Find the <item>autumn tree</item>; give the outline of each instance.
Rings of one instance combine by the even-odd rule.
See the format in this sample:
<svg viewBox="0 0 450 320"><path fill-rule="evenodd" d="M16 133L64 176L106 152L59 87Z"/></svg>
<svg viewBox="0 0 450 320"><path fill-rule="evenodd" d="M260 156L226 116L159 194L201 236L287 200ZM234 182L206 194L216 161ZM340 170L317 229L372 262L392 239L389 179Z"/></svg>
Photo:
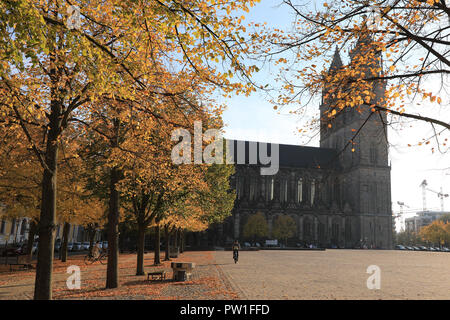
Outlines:
<svg viewBox="0 0 450 320"><path fill-rule="evenodd" d="M133 99L138 91L148 94L175 96L176 92L166 85L165 76L154 66L161 63L192 71L196 76L229 92L250 92L249 76L256 68L243 66L241 57L245 53L241 44L242 17L232 16L233 11L249 9L256 1L248 0L234 2L210 0L180 1L81 1L49 0L43 1L16 0L0 2L0 55L2 59L0 66L1 113L4 118L15 119L15 130L22 130L24 139L33 151L43 170L39 236L39 250L35 286L35 299L51 299L53 250L56 213L56 198L59 140L64 131L71 125L71 119L80 111L85 114L102 97L126 99ZM39 144L30 133L30 128L37 125L45 129L45 140ZM111 216L110 227L117 231L117 201L110 203ZM117 259L112 255L108 268L117 269ZM121 173L112 169L111 180L117 182ZM118 283L110 276L107 287L115 287ZM242 80L232 81L234 74L242 74ZM117 197L113 182L111 192Z"/></svg>
<svg viewBox="0 0 450 320"><path fill-rule="evenodd" d="M255 243L257 238L261 238L269 236L269 232L267 222L265 216L261 213L258 213L251 215L244 226L243 233L244 237L252 239Z"/></svg>
<svg viewBox="0 0 450 320"><path fill-rule="evenodd" d="M191 230L195 229L194 221L198 224L197 228L204 229L211 223L220 222L230 214L233 205L234 195L230 190L229 179L233 169L232 166L217 164L177 164L173 162L172 153L174 143L166 144L175 127L169 125L166 129L159 125L155 130L158 135L150 135L151 131L146 131L147 139L143 139L136 135L136 140L132 139L124 145L133 145L135 153L124 159L125 177L120 184L120 189L124 194L124 205L132 215L137 225L139 235L138 239L137 274L143 274L143 260L145 237L145 233L150 224L156 228L155 247L155 265L159 264L159 228L163 228L166 239L166 254L165 259L169 259L169 238L174 231L186 229ZM206 111L203 115L199 112L200 104L195 114L192 109L190 119L203 119L205 127L212 126L218 129L223 124ZM185 128L189 128L188 122Z"/></svg>
<svg viewBox="0 0 450 320"><path fill-rule="evenodd" d="M441 246L446 242L447 242L449 238L449 234L447 232L448 228L444 222L437 220L435 221L434 221L429 225L422 227L420 231L420 235L423 240L433 244L434 245Z"/></svg>
<svg viewBox="0 0 450 320"><path fill-rule="evenodd" d="M29 232L27 248L29 255L31 252L33 243L37 230L39 220L40 194L41 181L42 171L26 144L16 143L17 135L22 133L9 129L15 125L6 119L0 122L0 202L3 207L2 213L4 218L16 219L21 218L29 218ZM32 134L38 137L43 135L40 130L35 130Z"/></svg>
<svg viewBox="0 0 450 320"><path fill-rule="evenodd" d="M414 232L408 231L402 231L396 233L395 238L396 244L405 245L415 245L419 244L423 242L423 240L420 236L420 235Z"/></svg>
<svg viewBox="0 0 450 320"><path fill-rule="evenodd" d="M287 245L287 241L288 239L293 237L296 233L296 224L294 219L288 215L279 215L275 220L273 224L272 234L275 238L284 240L285 244L286 245Z"/></svg>

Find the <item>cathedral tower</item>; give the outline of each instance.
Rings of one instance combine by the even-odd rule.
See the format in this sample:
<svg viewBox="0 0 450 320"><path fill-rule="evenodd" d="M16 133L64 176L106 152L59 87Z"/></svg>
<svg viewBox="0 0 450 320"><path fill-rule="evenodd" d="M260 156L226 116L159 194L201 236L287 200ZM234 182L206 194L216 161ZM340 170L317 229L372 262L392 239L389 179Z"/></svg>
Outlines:
<svg viewBox="0 0 450 320"><path fill-rule="evenodd" d="M340 207L345 215L346 246L361 242L369 247L384 248L392 248L392 223L390 169L388 161L388 144L386 122L386 117L384 113L373 112L367 104L343 109L330 121L327 114L334 101L324 88L320 114L321 118L320 147L337 149L340 173L330 176L328 181L330 205ZM381 74L382 70L381 58L371 53L372 41L369 37L359 39L356 45L350 52L350 62L347 68L357 68L367 75L375 76ZM370 88L375 95L370 104L381 104L383 100L386 86L385 81L373 81ZM337 47L329 71L329 75L333 75L344 67Z"/></svg>

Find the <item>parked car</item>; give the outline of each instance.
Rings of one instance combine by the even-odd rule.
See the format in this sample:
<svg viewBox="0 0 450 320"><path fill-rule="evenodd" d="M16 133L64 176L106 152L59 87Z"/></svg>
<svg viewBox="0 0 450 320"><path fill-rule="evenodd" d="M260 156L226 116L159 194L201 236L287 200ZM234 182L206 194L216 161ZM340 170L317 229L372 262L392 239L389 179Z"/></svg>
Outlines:
<svg viewBox="0 0 450 320"><path fill-rule="evenodd" d="M419 246L419 249L422 251L427 251L427 248L424 246Z"/></svg>
<svg viewBox="0 0 450 320"><path fill-rule="evenodd" d="M446 247L443 247L441 248L443 252L450 252L450 249Z"/></svg>
<svg viewBox="0 0 450 320"><path fill-rule="evenodd" d="M73 245L75 245L71 242L67 243L67 250L69 251L73 251Z"/></svg>
<svg viewBox="0 0 450 320"><path fill-rule="evenodd" d="M102 247L103 249L107 249L108 247L108 241L103 241L102 243Z"/></svg>
<svg viewBox="0 0 450 320"><path fill-rule="evenodd" d="M73 251L81 251L82 249L82 243L78 242L74 242L76 243L73 243Z"/></svg>
<svg viewBox="0 0 450 320"><path fill-rule="evenodd" d="M410 246L406 246L404 247L408 250L415 250Z"/></svg>
<svg viewBox="0 0 450 320"><path fill-rule="evenodd" d="M402 245L396 245L395 249L396 248L398 250L406 250L406 248Z"/></svg>
<svg viewBox="0 0 450 320"><path fill-rule="evenodd" d="M428 247L428 251L437 251L432 247Z"/></svg>
<svg viewBox="0 0 450 320"><path fill-rule="evenodd" d="M416 246L413 246L414 251L420 251L420 248Z"/></svg>
<svg viewBox="0 0 450 320"><path fill-rule="evenodd" d="M249 242L245 242L244 245L244 247L251 247L251 244Z"/></svg>
<svg viewBox="0 0 450 320"><path fill-rule="evenodd" d="M82 243L82 250L89 250L90 246L90 242L86 242Z"/></svg>

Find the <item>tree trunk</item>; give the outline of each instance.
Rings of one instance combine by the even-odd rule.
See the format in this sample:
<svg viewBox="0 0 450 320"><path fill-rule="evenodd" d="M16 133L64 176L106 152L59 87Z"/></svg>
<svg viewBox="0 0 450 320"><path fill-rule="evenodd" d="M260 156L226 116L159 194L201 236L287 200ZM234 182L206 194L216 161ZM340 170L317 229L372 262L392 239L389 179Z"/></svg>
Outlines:
<svg viewBox="0 0 450 320"><path fill-rule="evenodd" d="M41 211L40 213L38 253L36 271L34 297L35 300L51 300L52 296L52 277L54 253L54 241L56 213L57 177L58 139L61 126L60 112L62 107L59 104L52 101L51 106L50 122L45 155L45 162L46 168L44 168L42 183Z"/></svg>
<svg viewBox="0 0 450 320"><path fill-rule="evenodd" d="M179 229L177 228L175 229L174 242L174 247L177 252L179 248Z"/></svg>
<svg viewBox="0 0 450 320"><path fill-rule="evenodd" d="M111 168L110 187L109 213L108 216L108 256L107 271L106 288L118 288L118 259L119 255L118 248L118 242L119 234L118 230L119 214L119 193L115 185L119 182L119 170L117 167Z"/></svg>
<svg viewBox="0 0 450 320"><path fill-rule="evenodd" d="M169 258L170 252L170 237L169 230L168 226L165 226L164 229L166 245L165 246L165 261L170 261L170 256Z"/></svg>
<svg viewBox="0 0 450 320"><path fill-rule="evenodd" d="M184 238L185 236L183 231L181 229L180 234L180 253L183 253L184 251Z"/></svg>
<svg viewBox="0 0 450 320"><path fill-rule="evenodd" d="M155 240L154 259L154 265L160 265L160 227L158 224L155 228Z"/></svg>
<svg viewBox="0 0 450 320"><path fill-rule="evenodd" d="M63 239L60 250L60 258L62 262L66 262L67 261L68 249L68 241L70 229L70 223L66 222L64 223L63 234Z"/></svg>
<svg viewBox="0 0 450 320"><path fill-rule="evenodd" d="M138 234L137 255L137 262L136 275L144 275L144 261L145 241L145 225L142 223L138 223Z"/></svg>

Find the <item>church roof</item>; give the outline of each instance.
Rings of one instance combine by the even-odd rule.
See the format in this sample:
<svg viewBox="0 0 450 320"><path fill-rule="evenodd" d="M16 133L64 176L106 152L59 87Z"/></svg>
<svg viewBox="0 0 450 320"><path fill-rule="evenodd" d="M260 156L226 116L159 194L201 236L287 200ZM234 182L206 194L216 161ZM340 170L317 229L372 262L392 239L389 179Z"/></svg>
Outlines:
<svg viewBox="0 0 450 320"><path fill-rule="evenodd" d="M335 166L337 153L334 149L314 147L283 144L279 144L279 166L282 167L307 168L330 168ZM257 145L257 149L256 154L257 164L261 164L259 157L259 146L264 142L255 142L232 140L226 140L233 144L233 161L238 164L250 164L250 158L249 143L253 143ZM238 142L245 145L245 162L238 161L238 148L237 144ZM271 150L270 143L268 143L267 152L271 158Z"/></svg>

